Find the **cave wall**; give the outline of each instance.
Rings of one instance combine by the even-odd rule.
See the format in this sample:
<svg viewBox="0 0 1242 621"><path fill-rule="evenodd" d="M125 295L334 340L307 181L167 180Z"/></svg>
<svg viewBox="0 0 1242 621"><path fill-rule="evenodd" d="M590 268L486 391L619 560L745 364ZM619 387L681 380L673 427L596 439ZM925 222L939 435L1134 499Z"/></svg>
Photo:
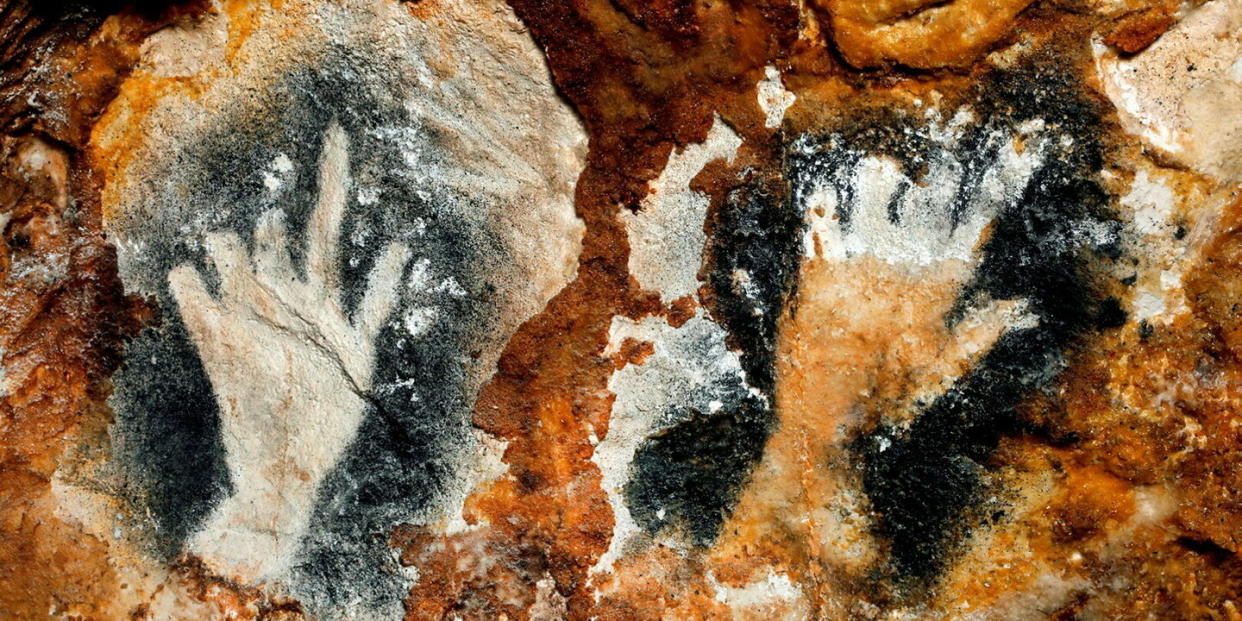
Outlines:
<svg viewBox="0 0 1242 621"><path fill-rule="evenodd" d="M1239 387L1242 382L1242 193L1242 3L1237 0L759 0L575 0L206 0L138 3L11 0L0 6L0 278L0 619L1242 619Z"/></svg>

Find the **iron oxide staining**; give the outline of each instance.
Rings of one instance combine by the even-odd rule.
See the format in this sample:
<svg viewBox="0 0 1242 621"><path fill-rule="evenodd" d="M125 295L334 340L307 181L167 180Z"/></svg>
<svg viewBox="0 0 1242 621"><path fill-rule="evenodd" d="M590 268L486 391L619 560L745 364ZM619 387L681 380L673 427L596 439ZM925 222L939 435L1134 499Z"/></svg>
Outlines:
<svg viewBox="0 0 1242 621"><path fill-rule="evenodd" d="M833 43L851 65L861 68L871 68L894 64L922 70L968 66L1008 35L1021 11L1031 4L1031 0L870 0L820 0L816 3L825 12L824 20L829 24Z"/></svg>
<svg viewBox="0 0 1242 621"><path fill-rule="evenodd" d="M150 37L136 30L118 56L139 66L99 125L69 113L71 132L15 149L21 163L44 159L46 179L31 182L47 205L23 204L6 226L14 317L47 298L25 295L32 278L61 270L48 322L30 321L4 356L21 440L79 433L47 421L103 419L97 408L130 311L119 287L146 295L162 317L129 342L111 400L118 421L60 463L20 444L3 475L23 510L53 525L47 558L80 530L94 535L83 561L116 573L88 589L66 589L64 613L195 618L854 618L1205 618L1237 612L1237 346L1229 309L1236 282L1237 193L1211 146L1183 150L1182 171L1141 152L1132 121L1090 91L1106 62L1091 58L1094 41L1158 59L1184 34L1217 89L1228 76L1228 37L1199 49L1193 23L1157 3L824 2L827 12L787 2L512 2L546 53L556 83L591 135L586 157L577 120L553 93L536 48L500 5L440 0L412 4L286 0L278 6L233 2ZM297 552L260 559L283 567L254 587L232 584L221 564L187 557L219 507L314 455L285 456L271 474L237 475L210 371L167 283L169 272L202 274L200 301L227 299L231 259L260 263L279 238L294 282L304 279L312 244L322 138L338 122L351 144L340 240L340 291L314 307L356 327L387 247L409 248L386 321L341 358L366 360L371 390L335 390L312 419L332 422L339 439L312 448L329 453L296 488L315 491L306 526L285 529ZM108 64L68 48L82 92L97 92ZM302 416L275 416L260 441L308 437ZM120 260L84 251L63 262L55 248L102 249L101 218ZM103 209L73 180L103 173ZM329 385L264 382L247 373L263 394ZM94 160L59 154L93 132ZM33 592L66 578L19 575ZM199 242L232 233L238 241L211 250ZM38 360L67 361L65 375L50 375Z"/></svg>
<svg viewBox="0 0 1242 621"><path fill-rule="evenodd" d="M105 8L11 1L0 9L0 231L0 274L4 281L0 297L0 360L4 369L0 409L0 522L0 565L0 616L23 619L52 615L121 616L126 610L121 576L107 557L107 538L76 521L57 489L66 474L76 470L83 452L89 453L106 433L108 378L122 362L122 343L146 316L139 302L125 295L116 275L115 256L100 228L98 177L87 156L90 127L132 65L134 46L180 9L174 5L162 16L108 15Z"/></svg>

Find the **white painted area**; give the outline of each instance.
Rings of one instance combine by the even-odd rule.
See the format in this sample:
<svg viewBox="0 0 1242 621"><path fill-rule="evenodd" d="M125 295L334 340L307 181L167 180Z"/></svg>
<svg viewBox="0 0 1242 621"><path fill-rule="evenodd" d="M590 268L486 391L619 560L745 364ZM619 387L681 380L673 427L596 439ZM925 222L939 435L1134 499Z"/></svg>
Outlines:
<svg viewBox="0 0 1242 621"><path fill-rule="evenodd" d="M757 83L757 97L758 103L765 116L765 127L772 129L779 127L783 121L786 110L795 103L797 97L784 88L780 73L774 66L768 65L765 69L765 78Z"/></svg>
<svg viewBox="0 0 1242 621"><path fill-rule="evenodd" d="M1159 178L1152 178L1146 169L1140 169L1136 173L1129 190L1121 199L1122 206L1127 209L1138 232L1144 235L1164 235L1170 233L1173 228L1170 218L1176 199L1173 190Z"/></svg>
<svg viewBox="0 0 1242 621"><path fill-rule="evenodd" d="M282 212L272 211L261 217L255 231L255 250L250 254L235 233L209 233L205 246L220 281L220 296L212 296L196 268L186 263L169 272L169 286L211 382L219 407L222 437L233 493L218 504L199 531L191 536L188 547L216 572L253 584L281 576L289 567L308 524L317 487L352 440L361 422L371 384L376 337L394 307L399 278L410 252L404 245L391 244L377 261L355 318L351 320L341 306L338 246L348 184L348 142L342 129L334 124L327 132L320 169L320 196L308 227L305 274L297 273L292 260Z"/></svg>
<svg viewBox="0 0 1242 621"><path fill-rule="evenodd" d="M699 284L697 274L700 268L706 236L704 228L709 198L690 189L689 184L710 160L725 159L731 161L742 140L722 119L716 118L704 142L688 146L671 154L665 168L657 179L651 183L652 193L644 199L637 214L623 211L621 217L626 226L630 246L629 271L644 289L659 292L665 302L696 294Z"/></svg>
<svg viewBox="0 0 1242 621"><path fill-rule="evenodd" d="M762 316L764 313L763 305L759 301L760 292L754 283L752 275L749 270L742 268L735 268L730 275L733 285L752 301L752 308L751 312L753 316Z"/></svg>
<svg viewBox="0 0 1242 621"><path fill-rule="evenodd" d="M285 153L279 153L273 159L266 170L262 174L264 186L268 190L269 194L275 194L285 186L291 175L294 169L292 162Z"/></svg>
<svg viewBox="0 0 1242 621"><path fill-rule="evenodd" d="M409 336L416 338L425 334L438 315L436 308L420 307L411 309L405 313L403 320L403 324Z"/></svg>
<svg viewBox="0 0 1242 621"><path fill-rule="evenodd" d="M1146 289L1141 289L1134 294L1131 311L1136 319L1149 321L1164 314L1167 310L1163 297L1156 292Z"/></svg>
<svg viewBox="0 0 1242 621"><path fill-rule="evenodd" d="M363 206L371 206L376 204L379 199L379 194L377 190L373 188L359 188L356 194L357 199L359 204Z"/></svg>
<svg viewBox="0 0 1242 621"><path fill-rule="evenodd" d="M839 263L870 255L891 264L915 270L955 263L964 278L977 262L984 231L1003 207L1015 203L1044 158L1043 142L1037 137L1007 136L996 133L991 139L1003 142L994 165L988 168L979 187L955 225L949 207L963 179L963 164L947 151L927 156L927 173L919 182L908 177L891 157L864 155L853 168L819 180L804 199L808 225L804 240L805 255ZM950 142L957 139L961 127L970 119L969 111L961 111L947 124L932 123L929 133ZM853 205L838 205L839 188L853 187ZM897 222L890 220L889 207L896 200ZM1019 129L1038 135L1038 123ZM848 211L848 223L843 223L838 209ZM1018 143L1024 137L1026 145L1019 150Z"/></svg>
<svg viewBox="0 0 1242 621"><path fill-rule="evenodd" d="M969 125L979 120L974 110L966 105L957 109L952 117L945 121L937 107L925 107L924 112L924 117L927 122L925 131L935 144L950 146L958 142L962 137Z"/></svg>
<svg viewBox="0 0 1242 621"><path fill-rule="evenodd" d="M464 297L467 293L463 287L459 284L455 278L449 276L444 279L432 289L433 292L446 294L453 297Z"/></svg>
<svg viewBox="0 0 1242 621"><path fill-rule="evenodd" d="M431 275L429 270L430 266L430 260L424 257L418 259L411 265L406 282L406 287L412 292L420 292L429 290L430 286Z"/></svg>
<svg viewBox="0 0 1242 621"><path fill-rule="evenodd" d="M1238 80L1242 65L1242 0L1215 0L1189 10L1181 20L1146 49L1125 59L1097 39L1093 46L1097 69L1105 92L1117 107L1124 128L1150 145L1202 173L1230 181L1242 181L1242 116L1237 111L1237 102L1242 99L1242 80Z"/></svg>
<svg viewBox="0 0 1242 621"><path fill-rule="evenodd" d="M1174 208L1180 203L1174 189L1167 184L1167 173L1151 171L1141 166L1136 172L1128 192L1120 198L1122 211L1128 218L1133 237L1130 241L1135 255L1144 259L1138 264L1134 291L1130 303L1130 312L1136 320L1163 323L1171 322L1176 316L1189 310L1181 282L1187 241L1177 241L1174 236L1177 227L1173 221Z"/></svg>
<svg viewBox="0 0 1242 621"><path fill-rule="evenodd" d="M662 317L647 317L637 322L623 317L613 317L607 354L615 353L626 339L652 343L655 351L640 364L630 364L613 373L608 389L616 395L606 438L599 442L592 458L602 471L602 484L612 507L615 524L610 546L594 567L593 572L610 571L613 564L622 554L625 545L639 530L625 504L623 489L630 479L630 468L636 451L641 442L674 421L665 418L672 409L693 407L708 413L723 406L723 398L737 398L746 383L738 355L726 347L724 329L700 313L678 328L673 328Z"/></svg>

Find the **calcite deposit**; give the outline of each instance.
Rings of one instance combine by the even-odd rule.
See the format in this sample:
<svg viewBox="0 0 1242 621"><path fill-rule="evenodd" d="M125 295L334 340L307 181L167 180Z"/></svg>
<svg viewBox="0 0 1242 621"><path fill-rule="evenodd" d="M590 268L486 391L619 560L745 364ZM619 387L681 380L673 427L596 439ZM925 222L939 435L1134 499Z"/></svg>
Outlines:
<svg viewBox="0 0 1242 621"><path fill-rule="evenodd" d="M912 619L1242 620L1242 0L654 0L141 0L0 3L0 620Z"/></svg>

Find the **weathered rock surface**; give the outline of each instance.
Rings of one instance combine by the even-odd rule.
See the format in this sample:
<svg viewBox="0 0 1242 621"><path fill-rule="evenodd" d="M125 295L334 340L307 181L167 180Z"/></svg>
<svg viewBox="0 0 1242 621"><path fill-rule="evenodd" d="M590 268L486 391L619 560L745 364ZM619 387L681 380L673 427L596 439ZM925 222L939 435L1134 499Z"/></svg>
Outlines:
<svg viewBox="0 0 1242 621"><path fill-rule="evenodd" d="M15 0L0 7L0 226L0 370L0 619L1242 619L1242 402L1242 4L1237 0L692 2L477 0L286 0L41 4Z"/></svg>

